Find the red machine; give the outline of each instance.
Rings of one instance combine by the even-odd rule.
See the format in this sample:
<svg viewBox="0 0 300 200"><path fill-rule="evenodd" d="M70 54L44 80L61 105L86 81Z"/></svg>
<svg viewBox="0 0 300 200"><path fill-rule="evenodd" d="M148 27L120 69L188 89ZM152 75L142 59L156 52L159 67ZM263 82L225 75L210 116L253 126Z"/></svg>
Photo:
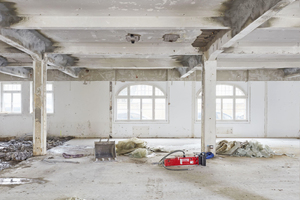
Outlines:
<svg viewBox="0 0 300 200"><path fill-rule="evenodd" d="M163 157L159 162L159 165L162 165L165 169L172 170L180 171L183 170L189 170L187 169L177 169L167 168L171 166L192 165L199 165L206 166L206 156L205 152L199 153L201 154L194 156L196 157L185 157L185 152L181 150L176 150ZM165 158L168 156L177 152L181 152L183 153L183 157L169 158Z"/></svg>
<svg viewBox="0 0 300 200"><path fill-rule="evenodd" d="M199 157L177 157L175 158L169 158L164 160L164 164L166 167L170 166L187 165L199 165Z"/></svg>

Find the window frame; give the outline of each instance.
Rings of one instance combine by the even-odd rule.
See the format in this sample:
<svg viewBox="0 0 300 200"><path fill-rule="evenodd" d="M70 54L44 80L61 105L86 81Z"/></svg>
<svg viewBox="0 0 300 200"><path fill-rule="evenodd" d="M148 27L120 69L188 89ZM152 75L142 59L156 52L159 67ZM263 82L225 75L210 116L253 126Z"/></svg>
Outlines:
<svg viewBox="0 0 300 200"><path fill-rule="evenodd" d="M219 83L215 85L224 85L233 86L233 95L231 96L227 95L217 96L216 94L216 100L219 99L221 100L221 116L222 118L223 108L223 99L233 99L233 119L231 120L226 120L220 119L222 120L216 120L216 123L224 124L237 123L249 123L250 121L250 90L248 85L247 88L248 92L245 92L245 90L239 86L234 84L226 83ZM246 101L246 119L244 120L239 120L235 119L236 115L236 99L245 99ZM201 97L199 96L202 92L201 88L197 93L196 96L196 112L195 116L196 122L200 123L202 119L198 119L198 99L201 99ZM245 95L243 96L236 96L236 88L237 88L242 91Z"/></svg>
<svg viewBox="0 0 300 200"><path fill-rule="evenodd" d="M47 91L47 85L46 88L46 113L47 115L51 115L55 114L55 104L54 91L55 91L53 82L49 82L47 81L46 85L49 84L53 85L52 86L52 91ZM53 112L51 113L47 113L47 95L48 93L52 93L53 110ZM34 82L30 81L30 106L29 111L31 115L33 112L33 98L34 100L33 93L33 83Z"/></svg>
<svg viewBox="0 0 300 200"><path fill-rule="evenodd" d="M114 112L114 122L117 123L127 123L125 124L132 123L168 123L168 104L169 106L168 96L167 92L161 88L161 87L154 84L144 83L130 83L132 84L127 84L123 86L119 89L115 93L113 100L114 109L113 114ZM130 120L130 99L139 99L140 101L140 119L138 120ZM144 85L151 86L152 88L152 95L130 95L130 88L131 86L135 86L138 85ZM143 120L142 117L142 99L151 99L152 101L152 119L150 120ZM127 101L127 118L128 119L124 120L117 119L117 100L120 99L126 99ZM157 119L155 119L155 100L158 99L165 99L165 119L161 120ZM164 95L162 96L155 96L155 88L157 88L162 91ZM123 89L127 88L127 95L121 96L119 96L119 94Z"/></svg>
<svg viewBox="0 0 300 200"><path fill-rule="evenodd" d="M23 113L23 103L22 99L23 85L21 82L0 82L0 114L5 115L22 115ZM20 95L21 100L20 105L20 109L21 111L17 113L15 112L4 112L3 109L3 94L7 92L8 93L14 94L12 93L19 93ZM3 89L4 85L7 85L5 84L15 85L17 84L21 86L21 89L18 91L4 91ZM12 97L12 102L10 103L13 103L13 99Z"/></svg>

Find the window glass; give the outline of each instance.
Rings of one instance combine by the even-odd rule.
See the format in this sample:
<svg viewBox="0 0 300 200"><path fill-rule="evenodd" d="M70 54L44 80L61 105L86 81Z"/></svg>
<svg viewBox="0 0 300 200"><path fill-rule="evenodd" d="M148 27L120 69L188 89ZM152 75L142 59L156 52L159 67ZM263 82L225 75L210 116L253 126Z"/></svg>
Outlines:
<svg viewBox="0 0 300 200"><path fill-rule="evenodd" d="M245 96L244 92L238 88L236 88L236 96Z"/></svg>
<svg viewBox="0 0 300 200"><path fill-rule="evenodd" d="M217 85L216 88L216 95L219 96L232 96L233 94L233 86L227 85Z"/></svg>
<svg viewBox="0 0 300 200"><path fill-rule="evenodd" d="M246 99L236 99L236 120L246 120Z"/></svg>
<svg viewBox="0 0 300 200"><path fill-rule="evenodd" d="M221 120L221 99L217 98L216 101L216 120Z"/></svg>
<svg viewBox="0 0 300 200"><path fill-rule="evenodd" d="M223 99L223 108L222 119L225 120L232 120L233 118L233 99Z"/></svg>
<svg viewBox="0 0 300 200"><path fill-rule="evenodd" d="M3 91L20 91L21 89L21 84L3 84Z"/></svg>
<svg viewBox="0 0 300 200"><path fill-rule="evenodd" d="M153 90L153 86L147 85L132 85L134 86L130 86L130 95L133 96L151 96L153 95L152 90Z"/></svg>
<svg viewBox="0 0 300 200"><path fill-rule="evenodd" d="M15 113L21 113L21 94L19 93L13 93L13 100L12 104L13 102L12 112Z"/></svg>
<svg viewBox="0 0 300 200"><path fill-rule="evenodd" d="M127 99L117 99L117 119L120 120L126 120L128 119L127 106Z"/></svg>
<svg viewBox="0 0 300 200"><path fill-rule="evenodd" d="M130 99L130 120L140 120L140 99Z"/></svg>
<svg viewBox="0 0 300 200"><path fill-rule="evenodd" d="M202 102L201 98L198 98L198 103L197 101L198 105L197 107L198 109L198 114L197 119L200 120L201 120L201 112L202 106Z"/></svg>
<svg viewBox="0 0 300 200"><path fill-rule="evenodd" d="M218 94L216 100L216 120L247 120L247 101L246 94L240 89L235 86L225 85L216 85L216 93ZM201 92L198 97L197 104L197 111L198 115L196 119L201 120L201 96Z"/></svg>
<svg viewBox="0 0 300 200"><path fill-rule="evenodd" d="M152 105L152 99L142 99L142 120L152 120L152 112L153 114Z"/></svg>
<svg viewBox="0 0 300 200"><path fill-rule="evenodd" d="M119 96L127 96L128 92L127 86L126 88L122 90L119 94Z"/></svg>
<svg viewBox="0 0 300 200"><path fill-rule="evenodd" d="M47 92L48 91L52 91L53 89L53 85L51 84L47 84L46 87Z"/></svg>
<svg viewBox="0 0 300 200"><path fill-rule="evenodd" d="M165 95L162 90L158 88L151 85L132 85L123 89L118 93L117 97L116 105L117 103L116 116L117 114L116 120L139 120L143 121L150 120L166 120L166 100Z"/></svg>
<svg viewBox="0 0 300 200"><path fill-rule="evenodd" d="M11 106L12 101L12 97L11 93L4 93L3 96L3 111L6 112L11 112L11 110L12 104Z"/></svg>
<svg viewBox="0 0 300 200"><path fill-rule="evenodd" d="M46 95L46 99L47 107L46 105L47 111L47 113L54 113L54 109L53 104L54 106L53 97L53 93L47 93Z"/></svg>
<svg viewBox="0 0 300 200"><path fill-rule="evenodd" d="M166 111L165 107L166 101L165 99L155 99L155 119L158 120L164 120L165 118Z"/></svg>
<svg viewBox="0 0 300 200"><path fill-rule="evenodd" d="M164 96L164 94L159 88L155 88L155 96Z"/></svg>

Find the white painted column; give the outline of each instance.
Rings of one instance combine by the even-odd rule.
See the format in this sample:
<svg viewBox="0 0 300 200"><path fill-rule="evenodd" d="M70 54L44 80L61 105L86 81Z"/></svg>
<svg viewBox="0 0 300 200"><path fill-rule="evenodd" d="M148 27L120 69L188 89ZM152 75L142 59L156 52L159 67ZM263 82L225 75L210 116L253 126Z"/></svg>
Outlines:
<svg viewBox="0 0 300 200"><path fill-rule="evenodd" d="M217 61L206 61L205 63L204 61L204 66L202 72L202 108L201 123L202 127L201 132L201 152L207 152L209 151L215 154L216 142L216 73ZM213 145L213 149L209 149L209 145Z"/></svg>
<svg viewBox="0 0 300 200"><path fill-rule="evenodd" d="M47 150L46 142L47 138L47 125L46 102L46 94L47 72L47 58L46 58L41 61L35 60L34 59L33 66L33 102L33 155L37 156L38 155L45 155Z"/></svg>

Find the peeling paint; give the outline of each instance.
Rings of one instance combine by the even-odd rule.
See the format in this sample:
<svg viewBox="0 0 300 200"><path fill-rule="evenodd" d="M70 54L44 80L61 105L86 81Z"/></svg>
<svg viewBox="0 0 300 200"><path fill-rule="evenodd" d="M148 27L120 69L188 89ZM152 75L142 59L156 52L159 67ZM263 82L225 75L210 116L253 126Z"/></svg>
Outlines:
<svg viewBox="0 0 300 200"><path fill-rule="evenodd" d="M7 59L1 56L0 57L0 67L4 67L7 66Z"/></svg>
<svg viewBox="0 0 300 200"><path fill-rule="evenodd" d="M18 22L22 20L22 18L17 16L15 5L15 3L0 3L0 26L3 27L9 27L9 26Z"/></svg>
<svg viewBox="0 0 300 200"><path fill-rule="evenodd" d="M53 43L48 39L35 30L26 30L12 29L8 29L2 28L1 30L1 34L6 37L24 46L25 48L29 49L34 52L39 54L43 54L45 52L50 52L54 50L54 48L52 45Z"/></svg>
<svg viewBox="0 0 300 200"><path fill-rule="evenodd" d="M216 18L218 20L223 23L224 27L225 26L231 27L233 36L240 32L246 25L254 21L255 20L272 7L277 4L280 0L227 0L227 2L223 3L220 9L221 12L224 13L224 17L220 17Z"/></svg>

